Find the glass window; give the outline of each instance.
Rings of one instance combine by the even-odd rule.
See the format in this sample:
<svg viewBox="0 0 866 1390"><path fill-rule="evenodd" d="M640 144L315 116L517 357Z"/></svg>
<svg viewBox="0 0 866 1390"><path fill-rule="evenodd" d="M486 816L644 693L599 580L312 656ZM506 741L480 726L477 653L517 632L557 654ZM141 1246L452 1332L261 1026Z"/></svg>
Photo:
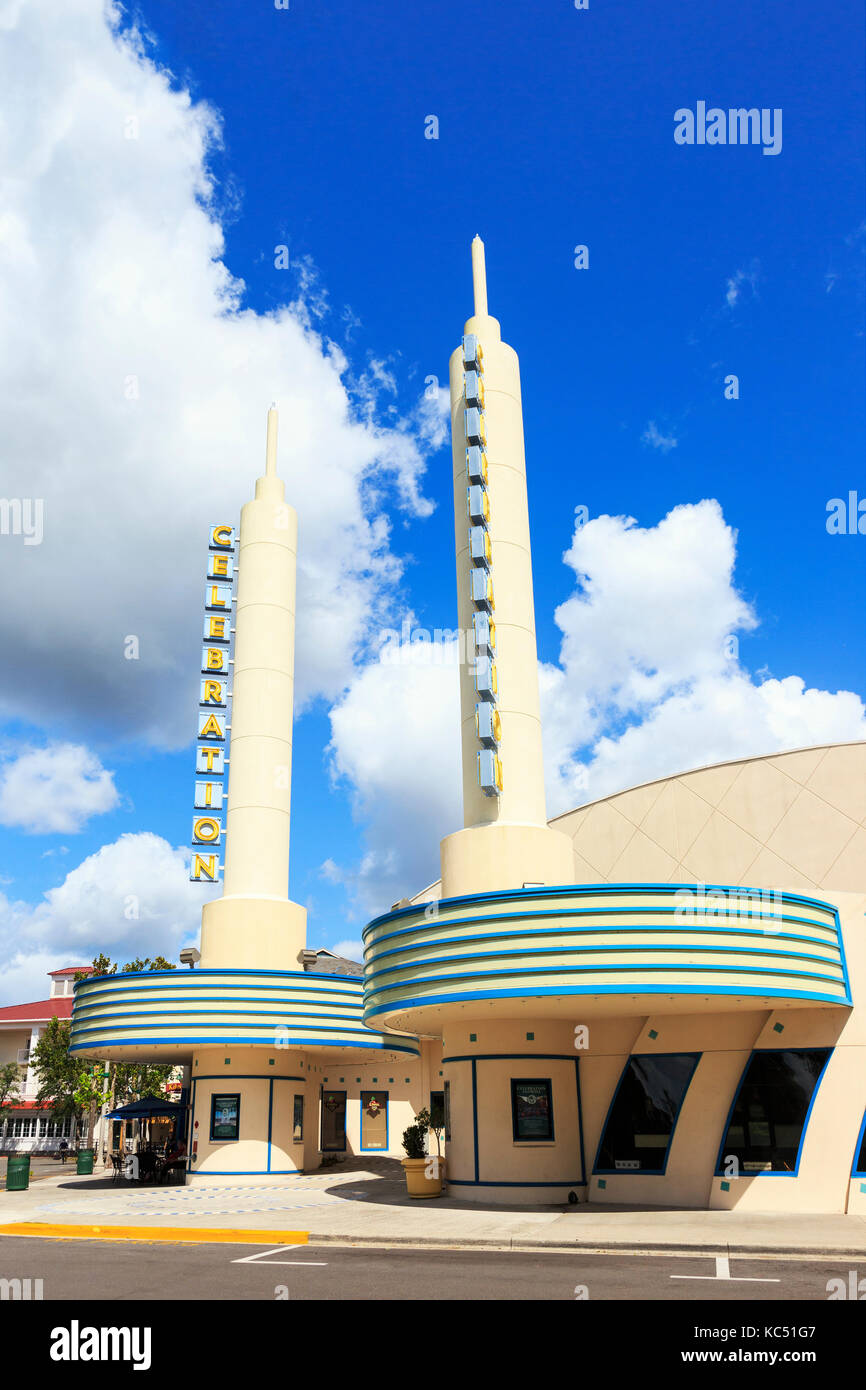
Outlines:
<svg viewBox="0 0 866 1390"><path fill-rule="evenodd" d="M450 1081L445 1081L443 1089L444 1125L444 1139L447 1143L451 1141L451 1096Z"/></svg>
<svg viewBox="0 0 866 1390"><path fill-rule="evenodd" d="M864 1118L858 1142L858 1147L855 1158L853 1173L859 1175L866 1175L866 1114Z"/></svg>
<svg viewBox="0 0 866 1390"><path fill-rule="evenodd" d="M595 1165L595 1172L621 1172L636 1171L660 1174L665 1171L670 1143L677 1117L700 1054L651 1054L632 1056L627 1063L609 1111Z"/></svg>
<svg viewBox="0 0 866 1390"><path fill-rule="evenodd" d="M719 1174L737 1177L737 1168L743 1173L769 1172L796 1173L800 1145L809 1108L831 1049L763 1050L753 1053L746 1068L730 1117L717 1168Z"/></svg>
<svg viewBox="0 0 866 1390"><path fill-rule="evenodd" d="M322 1152L333 1151L344 1151L346 1147L346 1092L324 1089L322 1095L321 1148Z"/></svg>
<svg viewBox="0 0 866 1390"><path fill-rule="evenodd" d="M514 1141L552 1141L554 1137L553 1124L552 1085L549 1079L511 1079L513 1134Z"/></svg>
<svg viewBox="0 0 866 1390"><path fill-rule="evenodd" d="M304 1108L304 1096L295 1094L293 1098L293 1142L296 1143L302 1142L303 1138Z"/></svg>
<svg viewBox="0 0 866 1390"><path fill-rule="evenodd" d="M430 1094L430 1105L429 1105L432 1127L440 1130L444 1128L444 1091L432 1091Z"/></svg>
<svg viewBox="0 0 866 1390"><path fill-rule="evenodd" d="M213 1094L211 1101L210 1141L230 1141L239 1139L239 1126L240 1094Z"/></svg>

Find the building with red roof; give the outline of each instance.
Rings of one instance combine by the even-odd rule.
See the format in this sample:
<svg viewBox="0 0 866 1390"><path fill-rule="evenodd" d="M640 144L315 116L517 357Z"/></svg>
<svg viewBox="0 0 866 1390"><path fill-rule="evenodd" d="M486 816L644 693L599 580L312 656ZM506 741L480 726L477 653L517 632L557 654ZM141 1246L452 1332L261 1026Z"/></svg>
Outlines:
<svg viewBox="0 0 866 1390"><path fill-rule="evenodd" d="M31 1059L37 1043L51 1018L70 1019L72 1014L74 980L78 977L92 973L92 966L66 966L50 973L50 993L47 999L0 1007L0 1067L13 1061L18 1065L20 1080L17 1100L0 1115L0 1152L50 1152L57 1149L62 1138L73 1140L71 1119L61 1120L52 1118L49 1110L37 1104L38 1077Z"/></svg>

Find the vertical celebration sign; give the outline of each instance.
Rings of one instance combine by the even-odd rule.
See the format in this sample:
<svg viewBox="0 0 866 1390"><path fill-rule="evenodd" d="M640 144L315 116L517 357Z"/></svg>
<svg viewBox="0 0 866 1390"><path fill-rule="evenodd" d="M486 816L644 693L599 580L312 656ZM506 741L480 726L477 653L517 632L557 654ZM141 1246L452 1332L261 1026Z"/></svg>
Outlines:
<svg viewBox="0 0 866 1390"><path fill-rule="evenodd" d="M501 735L501 718L497 707L498 697L492 566L492 548L489 527L490 518L483 351L476 335L467 333L462 340L467 476L467 501L471 563L471 598L474 606L473 621L474 673L477 700L475 708L476 732L480 747L477 754L477 773L479 784L486 795L498 797L502 789L502 769L498 752Z"/></svg>
<svg viewBox="0 0 866 1390"><path fill-rule="evenodd" d="M190 876L191 881L217 882L220 871L219 847L224 833L221 816L225 800L226 749L229 685L233 590L235 571L235 528L226 524L210 527L205 603L196 758L196 771Z"/></svg>

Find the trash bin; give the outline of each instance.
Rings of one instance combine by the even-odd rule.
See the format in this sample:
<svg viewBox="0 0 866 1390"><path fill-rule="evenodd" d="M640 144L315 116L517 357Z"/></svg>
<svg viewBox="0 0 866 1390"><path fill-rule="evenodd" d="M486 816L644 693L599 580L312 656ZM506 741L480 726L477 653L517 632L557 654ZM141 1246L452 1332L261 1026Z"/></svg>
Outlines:
<svg viewBox="0 0 866 1390"><path fill-rule="evenodd" d="M6 1191L20 1191L28 1189L30 1176L30 1154L12 1154L7 1158Z"/></svg>
<svg viewBox="0 0 866 1390"><path fill-rule="evenodd" d="M94 1159L94 1149L90 1148L84 1148L78 1150L77 1161L77 1175L89 1175L93 1173Z"/></svg>

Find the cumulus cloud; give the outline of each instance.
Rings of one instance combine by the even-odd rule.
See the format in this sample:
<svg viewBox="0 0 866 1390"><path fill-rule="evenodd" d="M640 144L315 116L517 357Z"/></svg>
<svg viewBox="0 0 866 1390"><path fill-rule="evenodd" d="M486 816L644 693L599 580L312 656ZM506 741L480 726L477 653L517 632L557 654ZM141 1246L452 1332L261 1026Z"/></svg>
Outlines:
<svg viewBox="0 0 866 1390"><path fill-rule="evenodd" d="M802 678L757 679L739 659L739 640L759 623L754 606L739 592L735 582L736 536L715 499L673 508L656 526L640 527L634 518L602 516L576 528L564 560L574 575L575 591L554 613L562 636L559 660L539 665L549 816L611 792L703 764L813 744L866 737L863 702L854 693L807 689ZM429 665L436 648L425 656L400 642L400 659L373 665L357 676L332 717L332 759L337 772L350 784L368 847L359 865L325 865L326 877L346 885L370 915L438 877L438 838L461 826L457 665Z"/></svg>
<svg viewBox="0 0 866 1390"><path fill-rule="evenodd" d="M714 499L676 507L654 527L640 528L632 518L602 516L576 528L565 562L575 571L577 590L554 614L562 635L559 663L540 668L549 815L622 788L703 764L816 743L866 737L863 703L855 693L808 690L798 676L760 681L739 660L739 637L759 624L756 611L735 586L736 535Z"/></svg>
<svg viewBox="0 0 866 1390"><path fill-rule="evenodd" d="M331 764L334 776L350 788L356 818L363 824L368 849L359 863L342 867L330 859L322 868L331 882L342 882L365 915L370 915L438 877L438 840L461 824L460 724L457 641L446 639L438 643L411 643L397 648L383 648L378 659L356 675L346 693L331 711Z"/></svg>
<svg viewBox="0 0 866 1390"><path fill-rule="evenodd" d="M90 818L114 809L119 801L113 773L105 769L97 756L81 745L62 743L41 747L27 747L0 763L0 824L33 833L77 833Z"/></svg>
<svg viewBox="0 0 866 1390"><path fill-rule="evenodd" d="M27 592L27 604L3 604L0 618L5 671L0 714L41 723L57 715L54 684L58 668L65 672L64 713L70 729L86 725L98 709L104 734L131 735L168 747L188 742L197 704L196 670L207 524L236 517L264 465L265 412L272 399L281 407L280 470L300 517L297 703L338 694L378 626L402 565L390 548L390 510L422 516L431 510L421 491L425 450L436 445L427 407L397 408L394 370L373 358L360 374L326 333L327 295L308 261L273 274L285 306L263 315L245 306L245 287L225 265L222 213L207 161L220 140L219 117L161 71L134 28L123 28L119 8L102 0L35 0L0 4L0 145L5 177L0 237L0 388L4 401L4 489L9 498L42 499L44 540L28 546L21 535L0 537L0 588ZM263 228L262 258L271 264L280 235ZM139 638L139 659L124 659L125 637ZM377 402L391 405L383 423Z"/></svg>
<svg viewBox="0 0 866 1390"><path fill-rule="evenodd" d="M213 894L188 881L188 851L173 847L164 839L151 833L126 834L85 859L35 905L0 897L0 999L8 1003L44 996L44 973L61 965L88 963L99 951L121 959L160 954L176 959L181 946L197 940L202 903Z"/></svg>

